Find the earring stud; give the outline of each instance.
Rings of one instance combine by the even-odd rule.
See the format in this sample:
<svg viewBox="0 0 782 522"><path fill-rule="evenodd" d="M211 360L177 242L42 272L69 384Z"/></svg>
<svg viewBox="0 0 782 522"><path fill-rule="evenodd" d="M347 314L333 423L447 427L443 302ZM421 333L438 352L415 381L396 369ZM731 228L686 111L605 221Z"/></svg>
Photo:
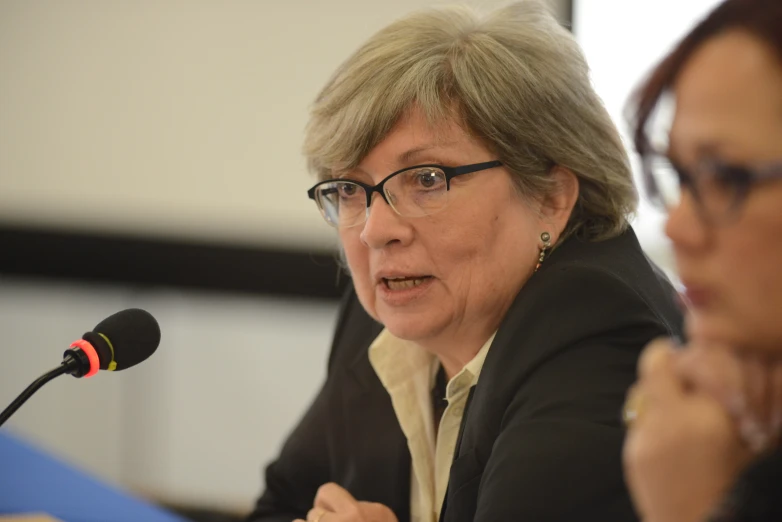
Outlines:
<svg viewBox="0 0 782 522"><path fill-rule="evenodd" d="M548 232L542 232L540 236L543 245L540 249L540 253L539 258L534 271L537 272L539 268L545 259L549 249L551 248L551 242L550 244L551 237Z"/></svg>

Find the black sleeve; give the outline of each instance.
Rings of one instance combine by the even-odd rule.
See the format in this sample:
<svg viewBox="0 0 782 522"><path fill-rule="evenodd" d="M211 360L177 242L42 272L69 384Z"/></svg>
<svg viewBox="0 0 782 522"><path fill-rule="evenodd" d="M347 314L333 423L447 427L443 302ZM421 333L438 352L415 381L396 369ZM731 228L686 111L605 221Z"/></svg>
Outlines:
<svg viewBox="0 0 782 522"><path fill-rule="evenodd" d="M318 393L313 403L285 442L277 459L267 466L265 472L265 490L258 500L254 510L247 519L248 522L288 522L297 518L305 518L308 511L312 506L317 490L321 485L330 481L331 473L329 459L328 443L324 428L330 422L329 407L330 381L328 377ZM337 362L339 342L351 314L359 304L351 287L349 287L342 301L328 365L329 375Z"/></svg>
<svg viewBox="0 0 782 522"><path fill-rule="evenodd" d="M708 522L769 522L782 520L782 449L778 449L772 453L762 457L752 464L741 475L717 507L716 511L708 518Z"/></svg>
<svg viewBox="0 0 782 522"><path fill-rule="evenodd" d="M636 517L623 479L621 456L624 434L619 415L626 391L635 380L637 359L644 345L654 337L668 334L667 328L646 302L628 285L598 271L585 274L574 271L561 273L562 288L577 288L564 293L552 291L537 302L541 309L550 311L539 327L552 342L520 385L504 414L500 433L493 447L480 481L475 520L482 522L515 521L635 521Z"/></svg>

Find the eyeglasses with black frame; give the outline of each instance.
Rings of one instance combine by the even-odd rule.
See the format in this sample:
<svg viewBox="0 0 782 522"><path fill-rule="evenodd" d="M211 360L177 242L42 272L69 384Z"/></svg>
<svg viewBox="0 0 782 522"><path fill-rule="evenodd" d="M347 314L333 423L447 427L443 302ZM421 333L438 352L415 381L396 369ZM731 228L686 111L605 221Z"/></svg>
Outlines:
<svg viewBox="0 0 782 522"><path fill-rule="evenodd" d="M679 205L683 191L689 191L702 217L707 223L720 225L729 223L737 218L751 189L759 184L774 180L782 179L782 161L751 167L743 165L725 163L715 159L702 160L695 169L687 170L667 155L656 151L651 151L643 156L643 167L644 183L649 197L656 206L666 212Z"/></svg>
<svg viewBox="0 0 782 522"><path fill-rule="evenodd" d="M433 214L448 206L451 179L458 176L482 171L501 166L502 161L491 161L455 167L451 167L435 164L427 164L408 167L392 173L374 186L355 180L335 178L319 182L308 190L308 196L315 201L325 221L336 228L348 228L366 223L373 195L376 191L396 213L405 217L419 217Z"/></svg>

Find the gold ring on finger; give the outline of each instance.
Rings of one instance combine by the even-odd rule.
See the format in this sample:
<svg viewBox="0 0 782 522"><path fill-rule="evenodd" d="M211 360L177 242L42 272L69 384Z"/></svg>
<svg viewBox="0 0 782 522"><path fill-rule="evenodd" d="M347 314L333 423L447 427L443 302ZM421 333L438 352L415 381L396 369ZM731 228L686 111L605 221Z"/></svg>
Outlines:
<svg viewBox="0 0 782 522"><path fill-rule="evenodd" d="M639 386L633 386L629 391L623 407L622 415L622 419L625 425L629 430L641 415L643 411L643 404L644 406L643 395L638 387Z"/></svg>

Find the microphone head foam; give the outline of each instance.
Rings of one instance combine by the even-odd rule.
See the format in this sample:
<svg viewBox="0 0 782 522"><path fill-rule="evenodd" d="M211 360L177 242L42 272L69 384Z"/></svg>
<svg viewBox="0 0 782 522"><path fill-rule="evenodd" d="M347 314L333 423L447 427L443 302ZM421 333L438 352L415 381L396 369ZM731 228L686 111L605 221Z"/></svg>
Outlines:
<svg viewBox="0 0 782 522"><path fill-rule="evenodd" d="M160 342L161 335L158 323L152 315L143 309L132 308L115 313L102 321L90 332L84 334L83 339L89 342L97 351L100 361L100 369L117 371L131 367L145 360L154 353Z"/></svg>

